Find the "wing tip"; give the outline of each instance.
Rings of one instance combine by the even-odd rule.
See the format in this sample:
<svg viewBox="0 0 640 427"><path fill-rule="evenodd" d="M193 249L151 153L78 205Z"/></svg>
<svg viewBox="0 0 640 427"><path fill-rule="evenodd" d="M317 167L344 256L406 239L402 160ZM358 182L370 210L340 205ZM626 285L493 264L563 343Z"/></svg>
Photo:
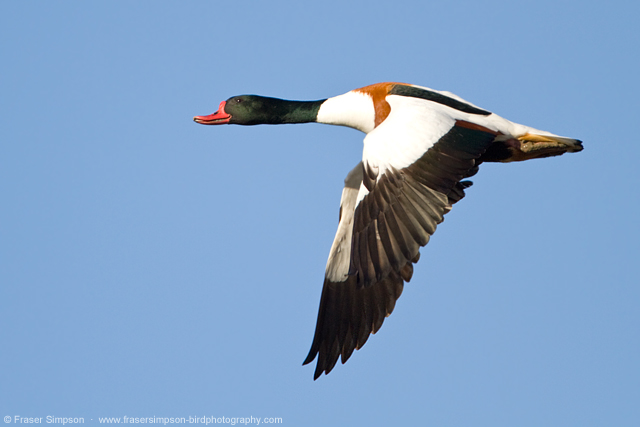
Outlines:
<svg viewBox="0 0 640 427"><path fill-rule="evenodd" d="M314 352L313 348L309 353L304 361L303 360L302 366L304 366L310 363L315 359L318 352L315 350Z"/></svg>

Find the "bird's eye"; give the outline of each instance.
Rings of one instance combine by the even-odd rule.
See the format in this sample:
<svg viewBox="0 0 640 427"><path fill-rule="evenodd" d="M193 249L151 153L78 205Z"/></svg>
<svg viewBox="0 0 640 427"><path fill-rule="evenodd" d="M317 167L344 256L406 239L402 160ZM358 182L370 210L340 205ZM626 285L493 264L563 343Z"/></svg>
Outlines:
<svg viewBox="0 0 640 427"><path fill-rule="evenodd" d="M242 99L240 98L236 98L236 103L241 103L242 101Z"/></svg>

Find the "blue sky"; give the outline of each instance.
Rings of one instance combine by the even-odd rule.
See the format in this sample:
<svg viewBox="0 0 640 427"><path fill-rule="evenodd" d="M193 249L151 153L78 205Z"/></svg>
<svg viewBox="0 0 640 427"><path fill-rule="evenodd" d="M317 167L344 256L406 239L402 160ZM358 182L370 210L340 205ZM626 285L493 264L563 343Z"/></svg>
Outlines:
<svg viewBox="0 0 640 427"><path fill-rule="evenodd" d="M330 0L311 4L291 1L255 2L4 2L0 7L0 344L0 416L81 417L96 425L98 417L281 417L286 425L424 425L443 426L636 425L640 424L639 200L637 115L639 110L640 5L630 1L580 3L571 1L418 2L400 0L387 4ZM585 141L582 153L524 163L484 165L464 199L448 216L429 243L391 318L347 364L312 382L314 366L301 366L313 336L326 259L335 232L343 178L361 156L363 135L350 129L320 125L237 127L196 126L191 117L214 112L221 101L235 94L252 93L291 99L321 99L380 81L402 81L449 91L511 120Z"/></svg>

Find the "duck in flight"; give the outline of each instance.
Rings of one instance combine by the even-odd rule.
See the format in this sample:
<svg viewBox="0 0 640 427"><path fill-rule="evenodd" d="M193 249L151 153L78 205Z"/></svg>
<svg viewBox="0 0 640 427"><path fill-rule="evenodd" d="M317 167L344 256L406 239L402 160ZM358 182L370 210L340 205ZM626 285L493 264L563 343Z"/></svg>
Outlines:
<svg viewBox="0 0 640 427"><path fill-rule="evenodd" d="M461 200L472 183L466 179L475 174L482 162L512 162L559 155L583 150L581 141L514 123L474 105L451 93L403 83L379 83L350 91L342 95L317 101L294 101L251 95L235 96L220 103L218 111L210 115L193 117L197 123L208 125L230 124L249 125L317 122L354 128L365 133L362 161L346 176L341 199L338 229L329 254L314 338L304 365L318 357L314 379L331 371L340 357L344 364L356 349L360 349L371 335L379 330L385 318L391 314L404 286L412 277L414 264L418 261L420 248L425 245L453 204Z"/></svg>

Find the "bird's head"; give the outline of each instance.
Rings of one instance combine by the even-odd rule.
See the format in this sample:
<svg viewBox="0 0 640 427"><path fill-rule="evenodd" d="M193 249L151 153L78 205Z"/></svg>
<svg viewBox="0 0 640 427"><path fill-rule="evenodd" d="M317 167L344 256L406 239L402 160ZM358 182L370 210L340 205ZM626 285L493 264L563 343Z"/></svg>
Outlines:
<svg viewBox="0 0 640 427"><path fill-rule="evenodd" d="M216 112L210 115L204 116L195 116L194 121L198 123L207 125L228 124L250 125L265 124L273 124L282 123L282 117L288 112L284 109L286 101L279 99L253 95L240 95L232 97L225 101L221 102Z"/></svg>

